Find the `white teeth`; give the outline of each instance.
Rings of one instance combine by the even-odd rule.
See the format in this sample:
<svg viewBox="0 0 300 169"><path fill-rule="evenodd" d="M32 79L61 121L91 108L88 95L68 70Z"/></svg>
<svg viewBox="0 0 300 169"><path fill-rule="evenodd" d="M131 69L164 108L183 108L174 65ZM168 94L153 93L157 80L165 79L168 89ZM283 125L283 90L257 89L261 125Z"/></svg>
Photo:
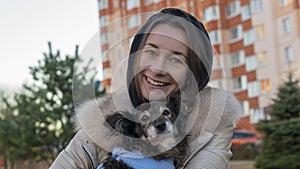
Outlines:
<svg viewBox="0 0 300 169"><path fill-rule="evenodd" d="M158 82L153 80L148 77L146 78L149 83L153 85L160 86L166 86L167 84L168 83Z"/></svg>

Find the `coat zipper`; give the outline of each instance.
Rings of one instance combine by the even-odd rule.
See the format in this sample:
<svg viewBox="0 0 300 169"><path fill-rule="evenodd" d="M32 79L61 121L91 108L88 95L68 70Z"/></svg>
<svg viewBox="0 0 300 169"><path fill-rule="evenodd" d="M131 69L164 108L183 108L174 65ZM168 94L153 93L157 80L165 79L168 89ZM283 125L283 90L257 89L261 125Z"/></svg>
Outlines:
<svg viewBox="0 0 300 169"><path fill-rule="evenodd" d="M84 145L81 145L81 146L84 151L84 152L90 161L92 166L92 169L95 169L95 167L91 157L88 152Z"/></svg>

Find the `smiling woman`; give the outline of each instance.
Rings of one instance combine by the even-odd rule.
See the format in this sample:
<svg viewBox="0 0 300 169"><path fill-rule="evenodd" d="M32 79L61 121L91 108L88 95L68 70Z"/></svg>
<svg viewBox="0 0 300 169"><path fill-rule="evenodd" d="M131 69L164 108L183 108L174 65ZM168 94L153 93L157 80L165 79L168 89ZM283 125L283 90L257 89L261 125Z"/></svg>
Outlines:
<svg viewBox="0 0 300 169"><path fill-rule="evenodd" d="M149 100L149 96L152 91L156 91L153 89L158 89L164 93L164 96L169 96L173 91L179 90L178 86L182 86L186 82L187 68L188 70L186 59L187 61L188 47L184 44L187 44L186 40L187 38L185 33L182 29L171 26L167 24L159 24L152 30L146 41L141 53L138 65L137 86L140 86L139 91L140 89L141 94L145 99ZM162 95L153 93L151 99L165 99L163 98L158 98L162 96ZM169 35L178 35L172 37Z"/></svg>
<svg viewBox="0 0 300 169"><path fill-rule="evenodd" d="M132 42L128 59L127 76L127 85L108 96L86 102L78 108L76 119L77 132L70 144L58 156L51 168L97 168L103 168L103 163L108 164L107 157L111 156L110 152L116 155L115 160L124 162L133 168L138 165L138 169L162 168L167 164L168 168L205 168L213 168L224 169L229 168L229 161L232 155L230 149L233 127L237 121L242 110L240 104L231 93L206 86L210 78L213 58L212 48L208 34L202 23L196 18L187 12L174 8L165 8L151 16L136 34ZM107 127L104 116L108 117L121 110L126 110L134 115L139 106L150 102L150 109L156 106L156 101L162 101L166 103L173 103L171 109L179 109L174 125L180 123L181 128L175 138L166 138L165 141L174 140L167 143L172 147L177 146L183 139L187 139L187 145L183 146L186 150L181 160L173 163L174 159L155 161L152 157L163 151L158 147L156 152L143 149L145 143L151 144L153 139L149 139L145 133L133 138L122 135L118 132L114 135L106 135L111 128ZM159 134L159 128L152 128L151 132ZM133 145L138 148L133 150L126 144ZM168 115L161 111L161 116ZM142 124L145 119L137 122ZM128 140L125 145L122 140ZM172 131L177 129L172 127Z"/></svg>

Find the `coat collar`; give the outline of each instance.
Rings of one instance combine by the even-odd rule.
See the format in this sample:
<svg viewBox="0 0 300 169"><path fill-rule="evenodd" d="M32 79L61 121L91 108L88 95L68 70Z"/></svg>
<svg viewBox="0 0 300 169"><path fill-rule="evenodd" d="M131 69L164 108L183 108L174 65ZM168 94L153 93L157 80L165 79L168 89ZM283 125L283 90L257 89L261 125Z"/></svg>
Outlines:
<svg viewBox="0 0 300 169"><path fill-rule="evenodd" d="M191 125L191 129L189 133L191 137L191 144L198 145L194 147L203 147L211 138L216 129L231 125L235 125L241 115L242 110L239 103L232 94L222 90L206 87L199 93L200 97L200 103L198 113L196 116L190 116L187 122ZM111 146L121 144L121 137L113 137L113 139L104 136L111 130L105 124L105 116L110 114L118 110L123 110L132 111L133 107L130 102L127 90L122 89L112 94L86 102L77 109L75 120L76 129L82 129L87 134L89 138L99 146L107 151L111 151L113 147Z"/></svg>

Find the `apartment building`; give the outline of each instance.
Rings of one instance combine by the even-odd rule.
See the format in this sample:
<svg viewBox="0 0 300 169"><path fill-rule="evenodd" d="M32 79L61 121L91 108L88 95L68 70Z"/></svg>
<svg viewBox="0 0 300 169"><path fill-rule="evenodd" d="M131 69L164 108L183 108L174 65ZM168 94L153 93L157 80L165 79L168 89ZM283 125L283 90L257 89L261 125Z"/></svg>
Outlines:
<svg viewBox="0 0 300 169"><path fill-rule="evenodd" d="M134 35L142 24L153 12L165 7L175 7L183 9L191 13L201 20L202 20L209 33L214 49L214 55L213 72L209 85L215 87L226 89L232 91L244 107L245 115L249 117L251 123L255 123L260 119L268 118L267 113L279 86L286 78L289 71L293 71L296 78L300 79L300 32L300 0L111 0L99 0L99 9L101 36L101 44L103 68L103 87L107 88L109 92L116 90L125 83L126 71L127 64L126 59L128 55L130 43Z"/></svg>

